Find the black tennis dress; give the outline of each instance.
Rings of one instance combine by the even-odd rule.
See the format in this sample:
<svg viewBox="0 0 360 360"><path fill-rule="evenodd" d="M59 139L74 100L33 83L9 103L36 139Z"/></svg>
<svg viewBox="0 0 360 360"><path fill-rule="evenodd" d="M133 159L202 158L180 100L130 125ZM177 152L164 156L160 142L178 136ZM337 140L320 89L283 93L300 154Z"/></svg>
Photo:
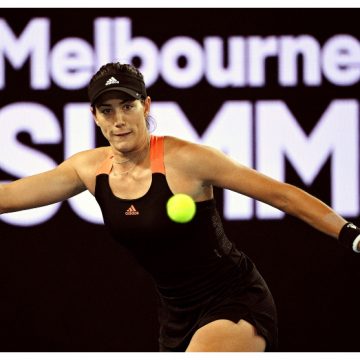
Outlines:
<svg viewBox="0 0 360 360"><path fill-rule="evenodd" d="M195 331L208 323L218 319L226 319L236 322L243 319L254 325L258 334L264 337L267 343L267 351L275 350L277 342L277 325L275 305L269 289L253 263L245 254L236 249L235 245L226 236L213 199L196 203L197 211L193 220L185 224L179 224L170 220L166 213L166 203L173 194L167 183L163 159L163 137L151 136L150 151L152 174L152 182L147 194L134 200L121 199L113 194L109 184L109 174L112 168L112 158L107 159L97 172L95 196L101 208L105 224L108 228L113 238L128 249L132 253L139 263L153 277L159 295L160 351L185 351Z"/></svg>

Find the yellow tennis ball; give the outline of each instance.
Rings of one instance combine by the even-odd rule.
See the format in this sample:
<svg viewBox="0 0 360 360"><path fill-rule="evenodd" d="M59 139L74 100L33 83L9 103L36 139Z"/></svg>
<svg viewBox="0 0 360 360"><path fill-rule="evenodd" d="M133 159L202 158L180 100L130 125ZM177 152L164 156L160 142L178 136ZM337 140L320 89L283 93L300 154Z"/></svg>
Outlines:
<svg viewBox="0 0 360 360"><path fill-rule="evenodd" d="M169 218L175 222L180 223L186 223L192 220L195 215L196 211L196 205L194 201L191 196L182 193L178 193L169 198L166 207Z"/></svg>

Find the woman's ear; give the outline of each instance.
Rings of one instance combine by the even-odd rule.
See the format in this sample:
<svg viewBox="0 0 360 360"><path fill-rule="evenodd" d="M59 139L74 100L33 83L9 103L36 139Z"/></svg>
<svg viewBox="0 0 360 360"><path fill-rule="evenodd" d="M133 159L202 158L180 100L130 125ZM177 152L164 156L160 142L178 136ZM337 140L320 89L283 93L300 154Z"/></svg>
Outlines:
<svg viewBox="0 0 360 360"><path fill-rule="evenodd" d="M151 103L151 99L148 95L146 99L145 98L144 107L144 112L145 116L149 115L150 111Z"/></svg>
<svg viewBox="0 0 360 360"><path fill-rule="evenodd" d="M94 107L92 106L90 106L90 110L92 114L94 120L97 126L99 126L99 123L96 118L96 112Z"/></svg>

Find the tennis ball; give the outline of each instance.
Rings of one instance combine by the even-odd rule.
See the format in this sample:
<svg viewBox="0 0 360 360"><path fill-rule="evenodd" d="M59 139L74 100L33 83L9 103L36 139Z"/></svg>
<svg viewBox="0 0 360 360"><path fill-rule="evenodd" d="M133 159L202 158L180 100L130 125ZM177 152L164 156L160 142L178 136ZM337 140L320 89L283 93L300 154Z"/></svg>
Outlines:
<svg viewBox="0 0 360 360"><path fill-rule="evenodd" d="M178 193L169 198L166 207L169 218L175 222L180 223L186 223L192 220L195 215L196 211L196 205L194 201L191 196L182 193Z"/></svg>

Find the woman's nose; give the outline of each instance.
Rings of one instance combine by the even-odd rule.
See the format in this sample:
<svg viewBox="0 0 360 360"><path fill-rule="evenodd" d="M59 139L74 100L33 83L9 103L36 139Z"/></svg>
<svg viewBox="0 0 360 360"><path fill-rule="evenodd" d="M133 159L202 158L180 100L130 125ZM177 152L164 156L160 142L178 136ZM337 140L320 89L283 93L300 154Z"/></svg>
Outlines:
<svg viewBox="0 0 360 360"><path fill-rule="evenodd" d="M123 113L122 115L121 111L116 111L115 114L115 125L118 126L123 126L125 123Z"/></svg>

